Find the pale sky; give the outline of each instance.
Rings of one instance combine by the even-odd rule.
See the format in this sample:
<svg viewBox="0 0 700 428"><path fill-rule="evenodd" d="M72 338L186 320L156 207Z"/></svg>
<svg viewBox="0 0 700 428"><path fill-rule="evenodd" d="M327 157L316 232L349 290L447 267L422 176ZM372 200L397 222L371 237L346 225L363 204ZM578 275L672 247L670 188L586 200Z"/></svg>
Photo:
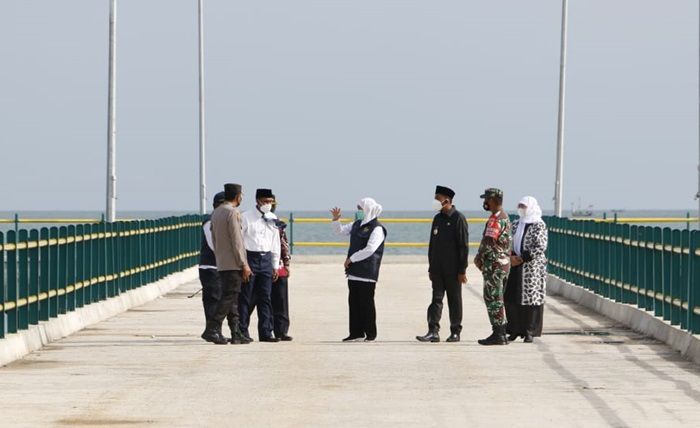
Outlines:
<svg viewBox="0 0 700 428"><path fill-rule="evenodd" d="M362 196L373 196L389 210L429 210L435 184L451 185L457 192L457 205L466 210L479 209L482 188L493 185L505 189L507 206L526 193L537 197L545 208L552 208L556 135L561 0L466 1L402 0L294 0L258 1L206 0L206 76L208 167L207 179L210 196L226 182L240 182L251 197L256 187L272 187L286 209L323 209L336 204L350 208ZM570 0L564 208L579 198L602 209L621 208L684 209L696 207L698 148L698 0ZM0 210L103 210L105 193L108 19L108 0L0 0L0 141L4 155L0 173ZM118 17L117 128L118 210L196 210L198 206L197 41L196 0L119 0Z"/></svg>

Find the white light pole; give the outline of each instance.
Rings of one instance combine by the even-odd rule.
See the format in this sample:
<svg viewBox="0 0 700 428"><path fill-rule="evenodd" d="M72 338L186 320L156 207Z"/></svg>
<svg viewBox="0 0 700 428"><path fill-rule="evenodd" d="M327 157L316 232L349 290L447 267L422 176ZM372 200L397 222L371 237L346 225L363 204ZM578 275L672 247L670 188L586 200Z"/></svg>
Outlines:
<svg viewBox="0 0 700 428"><path fill-rule="evenodd" d="M562 14L561 37L560 69L559 86L559 104L558 117L557 140L556 174L555 185L555 194L554 198L555 206L555 215L561 218L562 214L563 176L564 139L565 105L566 60L567 40L567 30L568 0L562 0Z"/></svg>
<svg viewBox="0 0 700 428"><path fill-rule="evenodd" d="M207 211L206 182L205 144L205 130L204 107L204 60L203 7L204 0L198 0L198 28L199 42L198 46L199 54L198 58L199 66L199 184L200 214L204 215Z"/></svg>
<svg viewBox="0 0 700 428"><path fill-rule="evenodd" d="M117 4L116 0L110 0L109 37L108 105L108 139L107 162L107 180L106 222L114 222L116 217L116 161L115 157L116 135L115 110L116 86L116 11Z"/></svg>

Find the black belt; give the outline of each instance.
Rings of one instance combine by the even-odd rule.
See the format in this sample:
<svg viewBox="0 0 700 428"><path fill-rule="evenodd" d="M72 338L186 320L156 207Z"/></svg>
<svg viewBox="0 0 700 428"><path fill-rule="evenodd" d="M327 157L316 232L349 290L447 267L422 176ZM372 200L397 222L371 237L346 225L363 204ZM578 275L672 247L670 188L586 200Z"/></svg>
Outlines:
<svg viewBox="0 0 700 428"><path fill-rule="evenodd" d="M247 251L247 254L250 255L260 256L262 257L267 255L271 253L272 252L266 251L268 252L252 251Z"/></svg>

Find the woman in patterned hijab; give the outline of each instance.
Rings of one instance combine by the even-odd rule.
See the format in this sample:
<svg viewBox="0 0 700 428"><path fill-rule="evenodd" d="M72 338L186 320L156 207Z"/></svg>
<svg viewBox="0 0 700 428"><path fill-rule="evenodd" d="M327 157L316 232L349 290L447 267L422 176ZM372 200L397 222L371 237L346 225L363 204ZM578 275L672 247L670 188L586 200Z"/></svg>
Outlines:
<svg viewBox="0 0 700 428"><path fill-rule="evenodd" d="M534 337L541 336L543 321L543 307L546 293L547 263L546 253L548 238L547 228L542 218L542 211L536 199L530 196L526 196L519 201L518 208L519 219L512 224L513 246L511 257L511 269L507 284L504 298L508 323L509 340L513 341L522 336L527 343L531 343Z"/></svg>

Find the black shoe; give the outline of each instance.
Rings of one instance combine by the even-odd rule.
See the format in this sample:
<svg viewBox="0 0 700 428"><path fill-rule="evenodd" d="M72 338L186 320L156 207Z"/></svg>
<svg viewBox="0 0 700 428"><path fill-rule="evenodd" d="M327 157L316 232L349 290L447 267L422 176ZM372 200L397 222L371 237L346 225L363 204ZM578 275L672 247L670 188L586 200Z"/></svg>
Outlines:
<svg viewBox="0 0 700 428"><path fill-rule="evenodd" d="M440 342L440 338L438 332L434 331L429 331L426 335L422 336L416 336L416 339L421 342L430 342L435 343Z"/></svg>
<svg viewBox="0 0 700 428"><path fill-rule="evenodd" d="M293 340L293 338L292 337L285 334L286 335L282 335L278 336L278 337L280 341L288 342Z"/></svg>
<svg viewBox="0 0 700 428"><path fill-rule="evenodd" d="M342 342L354 342L359 341L365 339L364 336L355 336L351 335L347 337L343 339L342 338Z"/></svg>
<svg viewBox="0 0 700 428"><path fill-rule="evenodd" d="M493 326L493 331L491 335L486 339L478 340L478 344L488 346L493 345L507 345L508 341L505 333L506 329L505 325L501 326Z"/></svg>
<svg viewBox="0 0 700 428"><path fill-rule="evenodd" d="M221 331L221 327L215 322L207 322L206 330L202 333L201 338L208 342L219 344L227 344L229 339L222 335Z"/></svg>
<svg viewBox="0 0 700 428"><path fill-rule="evenodd" d="M280 341L280 340L281 339L270 336L266 337L262 337L258 340L261 342L276 343Z"/></svg>
<svg viewBox="0 0 700 428"><path fill-rule="evenodd" d="M519 335L515 334L512 334L508 336L507 340L510 342L516 341L518 339Z"/></svg>
<svg viewBox="0 0 700 428"><path fill-rule="evenodd" d="M524 338L524 342L527 343L532 343L533 341L533 336L528 332L527 332Z"/></svg>
<svg viewBox="0 0 700 428"><path fill-rule="evenodd" d="M251 343L252 340L243 334L238 326L232 326L231 329L231 339L228 341L232 344L247 344Z"/></svg>
<svg viewBox="0 0 700 428"><path fill-rule="evenodd" d="M461 341L460 340L460 335L457 333L452 333L446 340L446 342L452 343Z"/></svg>
<svg viewBox="0 0 700 428"><path fill-rule="evenodd" d="M375 341L376 337L367 337L363 340L366 342L371 342Z"/></svg>

